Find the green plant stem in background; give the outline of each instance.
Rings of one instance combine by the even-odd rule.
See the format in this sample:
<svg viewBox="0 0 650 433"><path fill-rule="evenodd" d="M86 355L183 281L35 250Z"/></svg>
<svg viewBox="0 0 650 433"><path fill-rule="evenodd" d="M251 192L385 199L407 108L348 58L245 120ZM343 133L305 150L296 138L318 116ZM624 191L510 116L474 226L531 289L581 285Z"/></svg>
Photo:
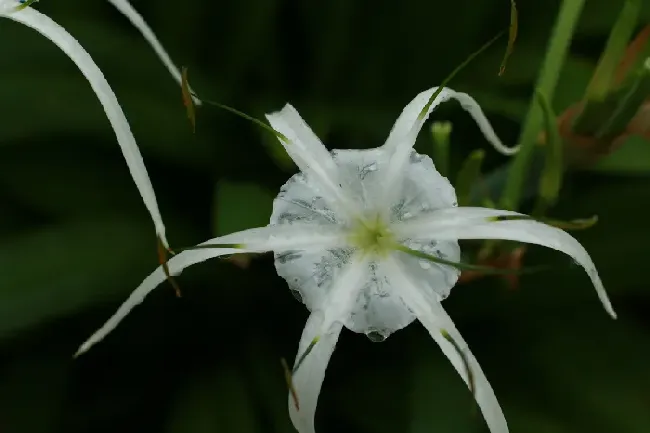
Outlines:
<svg viewBox="0 0 650 433"><path fill-rule="evenodd" d="M613 77L607 81L609 85L606 95L599 100L593 95L598 95L603 77L608 75L612 65L616 63L618 68L614 75L621 74L618 64L621 60L630 62L629 54L613 53L612 50L622 50L622 41L635 25L634 15L636 0L629 0L621 9L594 74L602 78L592 78L585 96L586 103L573 122L572 133L598 139L597 147L589 150L590 154L598 154L610 148L614 139L624 132L631 119L635 116L645 100L650 96L650 75L645 68L644 62L650 55L650 45L637 46L637 51L622 82L622 77ZM596 170L627 172L626 166L633 172L638 173L645 172L643 159L628 156L644 151L647 143L640 138L633 138L631 142L636 151L621 150L597 163ZM545 146L535 146L527 164L525 184L520 185L520 201L535 197L539 192L539 185L545 169L549 155ZM476 205L480 204L486 192L497 197L502 195L508 181L513 161L487 174L482 183L473 186L471 202ZM564 142L564 164L569 167L581 164L582 156L574 151L570 144Z"/></svg>
<svg viewBox="0 0 650 433"><path fill-rule="evenodd" d="M442 176L449 177L449 156L450 136L452 129L452 124L449 122L434 122L431 126L431 132L433 140L433 157L437 170Z"/></svg>
<svg viewBox="0 0 650 433"><path fill-rule="evenodd" d="M641 5L641 0L627 0L624 4L615 24L610 34L605 48L600 58L597 68L587 89L585 96L587 100L603 100L611 89L613 78L620 61L633 34L637 23Z"/></svg>
<svg viewBox="0 0 650 433"><path fill-rule="evenodd" d="M543 95L548 101L552 101L559 75L577 22L584 5L584 0L564 0L561 6L545 59L536 86L536 91ZM499 206L506 209L514 210L518 208L529 167L529 163L536 143L543 116L543 111L537 100L533 98L530 104L528 113L519 139L520 151L515 157L509 171L508 178Z"/></svg>
<svg viewBox="0 0 650 433"><path fill-rule="evenodd" d="M550 104L543 94L537 92L536 97L543 111L546 134L546 141L544 146L545 156L545 165L541 177L539 185L539 195L533 213L534 216L539 217L543 216L549 208L555 204L558 198L560 192L565 165L563 159L563 145L556 119L556 116Z"/></svg>
<svg viewBox="0 0 650 433"><path fill-rule="evenodd" d="M499 72L499 77L503 75L506 69L506 64L514 49L514 44L516 40L518 31L518 13L515 1L511 0L510 19L509 35L508 40L508 44L503 58L501 64Z"/></svg>
<svg viewBox="0 0 650 433"><path fill-rule="evenodd" d="M459 206L470 206L472 187L480 181L482 164L485 156L485 151L482 149L477 149L468 156L457 176L455 187Z"/></svg>
<svg viewBox="0 0 650 433"><path fill-rule="evenodd" d="M491 266L475 265L467 263L450 261L442 258L413 249L398 243L391 245L392 249L405 253L409 255L441 265L449 266L462 271L467 271L480 272L489 275L522 275L532 273L536 273L544 270L548 270L549 266L540 266L514 269L500 268Z"/></svg>
<svg viewBox="0 0 650 433"><path fill-rule="evenodd" d="M606 119L612 114L612 103L617 101L612 101L612 92L622 84L614 82L616 71L625 53L626 48L634 32L638 19L641 4L639 0L627 0L624 4L609 37L596 69L584 97L585 106L573 122L572 131L580 135L593 136L617 135L622 132L629 121L636 113L638 107L633 108L630 118L623 124L621 128L613 129L601 134L596 133L604 130L601 126L610 124Z"/></svg>
<svg viewBox="0 0 650 433"><path fill-rule="evenodd" d="M625 128L634 117L643 103L647 100L650 95L650 58L648 58L642 67L630 74L621 89L617 89L612 95L616 96L615 103L609 117L598 129L595 134L596 138L601 139L612 139L625 130Z"/></svg>

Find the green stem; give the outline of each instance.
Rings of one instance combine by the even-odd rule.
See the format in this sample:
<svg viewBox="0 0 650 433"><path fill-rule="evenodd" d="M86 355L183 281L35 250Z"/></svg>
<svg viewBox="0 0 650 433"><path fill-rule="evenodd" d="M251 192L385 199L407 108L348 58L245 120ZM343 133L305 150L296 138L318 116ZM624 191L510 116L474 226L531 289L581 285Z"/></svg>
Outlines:
<svg viewBox="0 0 650 433"><path fill-rule="evenodd" d="M542 217L550 207L556 203L561 189L563 174L565 167L563 159L563 144L557 124L557 118L546 98L541 93L537 92L536 95L542 108L544 115L545 127L547 135L545 147L546 159L544 169L541 176L539 187L539 194L533 215L537 217Z"/></svg>
<svg viewBox="0 0 650 433"><path fill-rule="evenodd" d="M477 149L470 154L466 159L457 176L455 187L459 206L469 206L471 200L472 186L480 182L481 174L481 170L485 155L485 151L482 149Z"/></svg>
<svg viewBox="0 0 650 433"><path fill-rule="evenodd" d="M628 44L633 35L637 23L641 5L641 0L627 0L623 5L616 22L610 34L606 45L585 95L587 100L596 101L603 100L611 89L615 73L618 66Z"/></svg>
<svg viewBox="0 0 650 433"><path fill-rule="evenodd" d="M563 0L548 48L548 50L536 86L536 91L542 94L547 100L551 102L555 90L561 69L573 35L574 29L584 5L584 0ZM517 209L521 200L522 190L526 180L529 167L529 163L535 147L543 118L543 112L536 98L532 98L527 116L519 139L520 151L515 157L509 172L508 179L500 204L502 208L513 210Z"/></svg>
<svg viewBox="0 0 650 433"><path fill-rule="evenodd" d="M545 266L540 266L523 269L514 269L498 268L490 266L475 265L459 262L455 262L443 259L408 247L399 243L391 244L392 249L398 251L405 253L418 258L430 261L434 263L453 267L462 271L470 271L479 272L488 275L520 275L538 272L549 268Z"/></svg>
<svg viewBox="0 0 650 433"><path fill-rule="evenodd" d="M434 160L435 166L440 174L445 177L449 177L449 158L450 136L452 129L452 124L449 122L433 122L431 128L431 132L433 140L433 153L432 155Z"/></svg>

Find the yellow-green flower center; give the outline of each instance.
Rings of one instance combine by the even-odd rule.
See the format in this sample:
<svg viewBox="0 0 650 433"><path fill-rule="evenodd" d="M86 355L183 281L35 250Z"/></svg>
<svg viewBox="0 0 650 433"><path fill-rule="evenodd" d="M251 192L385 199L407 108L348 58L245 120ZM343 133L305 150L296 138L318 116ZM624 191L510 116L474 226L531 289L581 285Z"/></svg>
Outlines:
<svg viewBox="0 0 650 433"><path fill-rule="evenodd" d="M394 237L387 224L378 216L368 219L361 218L356 221L352 228L350 236L350 243L360 249L367 254L372 254L384 256L394 249Z"/></svg>

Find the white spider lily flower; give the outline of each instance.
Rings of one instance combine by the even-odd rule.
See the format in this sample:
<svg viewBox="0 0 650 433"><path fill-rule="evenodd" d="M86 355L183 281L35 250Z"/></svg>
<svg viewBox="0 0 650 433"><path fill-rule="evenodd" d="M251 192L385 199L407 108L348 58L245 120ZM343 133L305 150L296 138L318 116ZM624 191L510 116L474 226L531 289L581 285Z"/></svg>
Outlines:
<svg viewBox="0 0 650 433"><path fill-rule="evenodd" d="M25 25L37 31L50 40L62 50L77 66L88 81L101 104L113 129L133 179L148 210L155 225L156 233L165 247L169 248L165 232L165 228L159 211L155 194L140 152L125 115L113 91L100 70L91 57L73 36L69 34L66 30L47 16L28 6L16 0L0 0L0 17L5 17Z"/></svg>
<svg viewBox="0 0 650 433"><path fill-rule="evenodd" d="M152 30L143 18L133 7L128 0L108 0L117 10L123 14L142 35L152 48L172 76L180 86L182 83L182 76L180 71L174 63ZM192 95L193 100L196 105L200 105L201 101ZM190 89L190 94L194 95L194 92Z"/></svg>
<svg viewBox="0 0 650 433"><path fill-rule="evenodd" d="M418 154L412 149L418 132L429 113L438 103L450 98L458 99L478 123L489 141L505 154L514 151L501 144L475 101L470 96L445 89L432 103L428 103L436 88L419 94L403 111L384 146L367 150L327 150L291 105L286 105L281 111L266 115L280 140L301 171L286 183L275 200L270 225L216 238L173 257L167 265L174 276L190 265L215 257L241 252L274 251L276 269L311 312L301 338L293 374L293 387L298 401L289 396L289 412L294 425L300 433L314 433L314 414L326 368L343 327L367 335L374 340L381 340L417 319L423 324L473 392L492 433L506 433L508 429L504 416L487 379L441 304L457 281L459 274L457 267L403 253L405 248L447 263L460 261L459 239L506 239L542 245L568 254L586 270L608 312L614 315L595 267L588 254L576 240L560 229L529 219L515 212L490 209L457 207L455 191L451 184L437 172L430 158ZM166 279L159 267L133 293L112 318L79 348L81 354L104 337L150 292Z"/></svg>

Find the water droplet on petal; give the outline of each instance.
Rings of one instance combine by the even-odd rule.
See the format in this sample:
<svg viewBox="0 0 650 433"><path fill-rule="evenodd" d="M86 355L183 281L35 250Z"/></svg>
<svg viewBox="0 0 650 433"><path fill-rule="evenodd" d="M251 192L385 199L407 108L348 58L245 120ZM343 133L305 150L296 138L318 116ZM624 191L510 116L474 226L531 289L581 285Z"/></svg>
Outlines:
<svg viewBox="0 0 650 433"><path fill-rule="evenodd" d="M382 342L386 340L387 336L379 331L375 330L370 331L366 332L366 336L373 342Z"/></svg>
<svg viewBox="0 0 650 433"><path fill-rule="evenodd" d="M301 294L298 290L294 289L290 289L292 294L295 299L302 303L303 303L303 299Z"/></svg>
<svg viewBox="0 0 650 433"><path fill-rule="evenodd" d="M420 260L419 263L420 267L425 270L430 269L432 265L431 264L429 261L422 259L424 260Z"/></svg>

